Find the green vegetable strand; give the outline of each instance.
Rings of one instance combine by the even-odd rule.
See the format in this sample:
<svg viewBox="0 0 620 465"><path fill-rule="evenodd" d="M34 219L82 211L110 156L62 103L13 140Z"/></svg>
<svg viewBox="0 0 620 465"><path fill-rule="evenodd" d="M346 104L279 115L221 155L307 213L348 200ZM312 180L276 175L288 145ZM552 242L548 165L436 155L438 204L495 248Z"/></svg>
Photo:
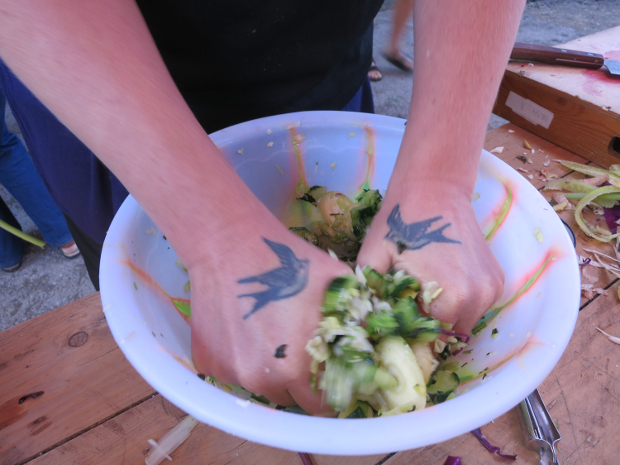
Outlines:
<svg viewBox="0 0 620 465"><path fill-rule="evenodd" d="M43 248L46 244L44 241L37 239L30 235L16 228L1 220L0 221L0 228L1 228L11 233L20 238L37 246Z"/></svg>

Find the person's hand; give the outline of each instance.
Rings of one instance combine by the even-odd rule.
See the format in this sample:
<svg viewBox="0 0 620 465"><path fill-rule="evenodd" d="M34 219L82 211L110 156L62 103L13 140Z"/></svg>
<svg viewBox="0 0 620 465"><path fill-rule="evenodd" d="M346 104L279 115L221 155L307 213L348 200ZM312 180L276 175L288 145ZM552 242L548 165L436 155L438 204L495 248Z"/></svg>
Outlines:
<svg viewBox="0 0 620 465"><path fill-rule="evenodd" d="M259 222L246 221L246 230L236 231L227 244L213 244L218 250L217 258L208 263L194 263L188 269L192 285L192 356L197 369L223 383L236 384L281 405L298 405L312 414L327 414L331 409L321 401L321 393L313 394L310 384L310 357L305 350L306 343L310 340L322 316L320 310L327 287L334 277L353 272L348 266L288 231L271 216Z"/></svg>
<svg viewBox="0 0 620 465"><path fill-rule="evenodd" d="M470 197L462 192L451 192L451 185L424 185L420 183L403 191L389 190L381 208L373 221L358 257L358 263L362 266L369 265L382 274L391 268L402 269L419 280L423 284L436 281L443 290L430 306L430 314L439 320L454 324L456 331L468 334L480 318L502 295L504 278L503 271L487 245L474 215Z"/></svg>

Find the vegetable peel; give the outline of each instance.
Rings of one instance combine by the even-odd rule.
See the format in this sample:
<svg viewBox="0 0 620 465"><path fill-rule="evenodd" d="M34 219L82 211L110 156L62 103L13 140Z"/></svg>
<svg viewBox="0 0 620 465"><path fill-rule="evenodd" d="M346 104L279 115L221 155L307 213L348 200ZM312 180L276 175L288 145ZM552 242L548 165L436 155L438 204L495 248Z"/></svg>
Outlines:
<svg viewBox="0 0 620 465"><path fill-rule="evenodd" d="M620 233L607 235L604 235L594 230L587 222L583 215L583 210L586 205L598 197L603 194L620 193L620 188L613 186L602 186L604 187L597 188L586 194L577 204L575 208L575 218L577 223L584 232L589 236L603 242L609 242L616 237L620 237Z"/></svg>
<svg viewBox="0 0 620 465"><path fill-rule="evenodd" d="M591 176L596 177L602 175L608 175L610 180L612 179L620 181L620 173L615 172L607 170L590 165L585 165L578 163L565 160L555 160L557 161L566 167L572 170Z"/></svg>
<svg viewBox="0 0 620 465"><path fill-rule="evenodd" d="M21 231L21 230L10 225L4 221L0 220L0 228L1 228L14 235L41 248L45 247L45 242L30 235Z"/></svg>
<svg viewBox="0 0 620 465"><path fill-rule="evenodd" d="M482 446L486 448L490 453L495 454L505 459L515 461L517 456L515 455L510 455L501 453L501 449L497 446L493 446L482 433L481 428L477 428L471 431L471 432L478 440Z"/></svg>
<svg viewBox="0 0 620 465"><path fill-rule="evenodd" d="M596 328L596 329L609 339L612 342L616 344L620 345L620 338L618 337L613 336L609 334L597 327Z"/></svg>
<svg viewBox="0 0 620 465"><path fill-rule="evenodd" d="M165 459L172 461L172 458L168 455L173 452L188 438L192 431L199 423L193 416L187 415L184 419L161 438L159 443L151 439L147 440L152 447L145 459L145 465L158 465Z"/></svg>

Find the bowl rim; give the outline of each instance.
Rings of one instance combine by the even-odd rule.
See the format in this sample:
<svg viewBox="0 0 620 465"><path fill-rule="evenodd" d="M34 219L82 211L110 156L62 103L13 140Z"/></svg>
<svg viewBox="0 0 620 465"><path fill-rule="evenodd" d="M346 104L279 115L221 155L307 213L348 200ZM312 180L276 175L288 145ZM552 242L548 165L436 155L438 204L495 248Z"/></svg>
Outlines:
<svg viewBox="0 0 620 465"><path fill-rule="evenodd" d="M102 302L111 332L127 359L143 378L165 398L201 421L231 434L270 446L296 451L336 455L363 455L392 452L435 444L480 427L510 410L542 383L558 362L570 339L577 319L580 297L580 279L576 254L567 256L568 263L563 266L567 275L563 283L566 290L558 305L565 307L562 322L543 322L556 325L555 339L544 344L544 358L538 347L531 350L538 358L537 363L528 370L527 382L517 384L509 394L493 391L504 379L511 381L506 370L501 370L490 380L472 391L462 394L449 402L407 414L360 420L311 417L272 409L258 404L244 402L206 383L177 362L165 377L151 366L172 357L165 352L153 350L156 343L148 331L136 327L131 335L126 328L136 326L129 312L117 310L128 302L120 300L116 290L132 283L123 282L123 273L107 272L118 266L118 247L114 247L130 229L131 222L142 209L130 195L116 214L105 241L100 268ZM301 121L303 126L362 125L402 130L406 120L381 115L320 111L295 113L258 119L227 128L210 135L217 146L222 145L240 136ZM521 190L545 200L534 187L502 160L484 151L479 165L499 173L515 173L510 178ZM573 250L569 236L557 215L551 211L564 234L562 248ZM469 414L472 400L477 408L477 415L472 419ZM205 399L198 405L190 400L197 397ZM382 434L379 441L376 431L388 431L392 434ZM408 434L394 434L407 430Z"/></svg>

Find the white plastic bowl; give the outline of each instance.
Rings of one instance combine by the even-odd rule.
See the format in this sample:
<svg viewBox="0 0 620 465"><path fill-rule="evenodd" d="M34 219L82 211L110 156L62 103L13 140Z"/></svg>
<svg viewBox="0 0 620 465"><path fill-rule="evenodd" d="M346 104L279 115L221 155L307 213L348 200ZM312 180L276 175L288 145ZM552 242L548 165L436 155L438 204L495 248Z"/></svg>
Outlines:
<svg viewBox="0 0 620 465"><path fill-rule="evenodd" d="M246 402L204 383L188 366L191 360L189 327L177 313L166 295L189 298L182 290L188 276L175 262L177 258L169 243L132 197L125 201L112 223L104 245L100 274L103 308L113 336L132 365L164 397L199 420L239 437L288 450L325 454L356 455L383 453L420 447L444 441L486 424L515 406L544 380L558 361L572 335L579 308L580 283L576 255L565 228L544 198L518 173L488 152L483 152L475 192L481 195L473 203L482 230L487 233L500 223L488 242L507 275L503 303L519 294L527 280L541 271L529 288L498 314L488 327L470 341L470 353L456 357L474 379L463 385L455 399L423 410L392 417L357 420L324 419L289 413ZM378 115L337 112L307 112L270 117L237 125L212 134L212 138L249 187L275 214L284 215L303 166L309 185L321 185L352 195L368 180L373 188L386 189L405 127L405 120ZM126 263L127 258L153 278L153 282L138 277ZM536 228L541 230L542 242L535 235ZM485 376L478 374L486 368L492 369Z"/></svg>

